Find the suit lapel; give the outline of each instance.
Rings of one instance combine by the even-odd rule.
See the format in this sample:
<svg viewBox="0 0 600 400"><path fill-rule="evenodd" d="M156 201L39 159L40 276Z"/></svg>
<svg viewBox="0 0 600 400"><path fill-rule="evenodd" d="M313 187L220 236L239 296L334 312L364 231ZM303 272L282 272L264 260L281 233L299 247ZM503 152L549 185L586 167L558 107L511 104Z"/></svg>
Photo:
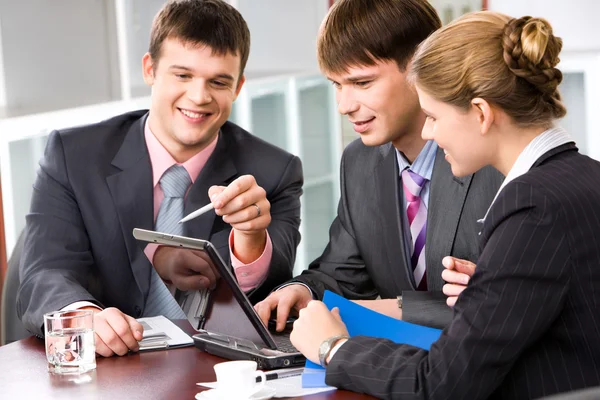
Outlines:
<svg viewBox="0 0 600 400"><path fill-rule="evenodd" d="M150 273L149 262L141 249L146 246L138 243L132 235L132 228L153 229L153 200L152 169L144 137L144 127L146 115L131 126L118 152L112 161L112 165L119 169L120 171L106 178L107 183L117 212L133 273L139 288L143 293L147 293L150 279Z"/></svg>
<svg viewBox="0 0 600 400"><path fill-rule="evenodd" d="M395 148L391 144L386 146L381 146L382 156L381 160L375 171L376 187L379 188L378 195L379 196L377 204L381 207L379 214L381 218L382 230L385 243L384 251L388 258L388 265L392 265L390 275L394 282L394 288L399 288L414 287L414 283L412 278L412 270L408 264L408 258L405 251L405 246L403 241L402 226L400 215L401 210L399 197L402 193L399 186L399 173L396 158Z"/></svg>
<svg viewBox="0 0 600 400"><path fill-rule="evenodd" d="M215 149L192 186L186 198L184 215L186 215L209 203L208 191L210 187L214 185L227 186L237 175L237 170L229 155L230 151L226 136L221 132ZM197 238L205 239L209 240L216 215L212 210L195 219L185 223L184 227L186 235Z"/></svg>
<svg viewBox="0 0 600 400"><path fill-rule="evenodd" d="M454 177L451 171L450 165L446 160L442 149L438 149L435 160L430 189L427 220L426 255L427 277L428 290L434 291L441 290L444 283L440 275L443 269L441 261L444 256L450 255L456 235L463 207L473 175L469 175L461 178Z"/></svg>

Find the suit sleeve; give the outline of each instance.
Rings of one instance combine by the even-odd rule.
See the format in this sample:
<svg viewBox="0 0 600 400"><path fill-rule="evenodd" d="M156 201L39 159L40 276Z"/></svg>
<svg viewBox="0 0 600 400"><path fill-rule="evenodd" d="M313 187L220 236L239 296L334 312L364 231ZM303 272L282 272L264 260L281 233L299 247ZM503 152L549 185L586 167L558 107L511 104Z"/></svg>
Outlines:
<svg viewBox="0 0 600 400"><path fill-rule="evenodd" d="M501 383L516 361L535 344L557 318L565 304L570 277L570 250L562 227L565 223L559 207L554 205L539 191L533 191L530 185L514 182L505 187L488 217L489 227L484 227L482 241L486 243L471 281L458 300L452 322L428 351L375 338L355 337L345 343L332 359L327 370L326 384L354 391L363 392L382 398L433 399L488 398Z"/></svg>
<svg viewBox="0 0 600 400"><path fill-rule="evenodd" d="M346 160L349 156L345 150L341 162L341 197L338 206L338 213L329 230L329 241L322 255L311 263L308 269L293 280L306 284L313 292L318 299L322 299L326 289L349 299L360 299L367 300L376 298L378 294L377 290L369 275L356 241L349 205L346 188L349 180L346 176Z"/></svg>
<svg viewBox="0 0 600 400"><path fill-rule="evenodd" d="M303 178L302 165L299 157L292 157L282 174L278 185L268 198L271 204L271 222L268 228L268 233L271 239L273 249L269 269L264 281L256 288L249 293L249 297L252 303L263 300L273 288L291 279L297 248L300 241L300 235L299 230L301 210L300 205L300 197L302 193Z"/></svg>
<svg viewBox="0 0 600 400"><path fill-rule="evenodd" d="M26 235L20 269L20 286L17 296L17 311L26 329L37 335L42 335L43 319L44 313L61 309L76 301L88 301L102 306L86 289L94 263L87 234L73 189L70 184L62 142L59 133L54 131L49 136L44 156L41 161L36 180L34 184L30 212L26 218Z"/></svg>
<svg viewBox="0 0 600 400"><path fill-rule="evenodd" d="M447 297L442 291L402 291L403 300L402 315L402 320L408 322L424 326L442 329L448 326L452 320L453 314L453 308L449 307L446 302Z"/></svg>

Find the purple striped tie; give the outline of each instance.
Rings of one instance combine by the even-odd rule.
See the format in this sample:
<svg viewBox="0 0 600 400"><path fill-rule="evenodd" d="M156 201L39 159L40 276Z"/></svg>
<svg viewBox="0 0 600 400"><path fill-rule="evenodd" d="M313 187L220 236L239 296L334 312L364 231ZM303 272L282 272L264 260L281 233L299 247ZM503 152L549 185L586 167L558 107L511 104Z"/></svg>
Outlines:
<svg viewBox="0 0 600 400"><path fill-rule="evenodd" d="M403 191L405 195L407 206L407 215L412 239L411 262L416 285L418 290L427 290L427 284L425 264L425 245L426 237L427 215L426 207L420 196L421 191L427 179L405 168L402 172Z"/></svg>

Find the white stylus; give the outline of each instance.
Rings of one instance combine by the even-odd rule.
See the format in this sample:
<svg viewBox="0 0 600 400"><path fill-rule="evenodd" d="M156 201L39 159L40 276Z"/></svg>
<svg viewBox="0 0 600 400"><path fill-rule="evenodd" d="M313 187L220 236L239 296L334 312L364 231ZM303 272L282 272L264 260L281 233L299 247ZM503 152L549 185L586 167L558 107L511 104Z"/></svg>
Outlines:
<svg viewBox="0 0 600 400"><path fill-rule="evenodd" d="M197 217L213 209L214 208L212 203L210 203L193 212L189 214L180 220L179 223L182 223L188 221Z"/></svg>

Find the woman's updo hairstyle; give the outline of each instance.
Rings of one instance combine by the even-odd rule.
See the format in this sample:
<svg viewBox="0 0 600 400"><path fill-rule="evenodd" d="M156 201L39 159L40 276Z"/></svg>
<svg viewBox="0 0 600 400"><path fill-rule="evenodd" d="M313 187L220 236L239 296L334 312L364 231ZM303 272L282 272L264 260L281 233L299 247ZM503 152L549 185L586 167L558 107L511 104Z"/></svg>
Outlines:
<svg viewBox="0 0 600 400"><path fill-rule="evenodd" d="M526 16L518 19L494 12L482 11L466 15L435 32L420 45L412 60L410 72L415 83L434 98L466 110L470 107L471 100L479 97L502 109L520 126L550 126L555 119L562 118L566 113L558 88L562 80L562 73L556 68L563 41L553 34L551 25L544 19Z"/></svg>

